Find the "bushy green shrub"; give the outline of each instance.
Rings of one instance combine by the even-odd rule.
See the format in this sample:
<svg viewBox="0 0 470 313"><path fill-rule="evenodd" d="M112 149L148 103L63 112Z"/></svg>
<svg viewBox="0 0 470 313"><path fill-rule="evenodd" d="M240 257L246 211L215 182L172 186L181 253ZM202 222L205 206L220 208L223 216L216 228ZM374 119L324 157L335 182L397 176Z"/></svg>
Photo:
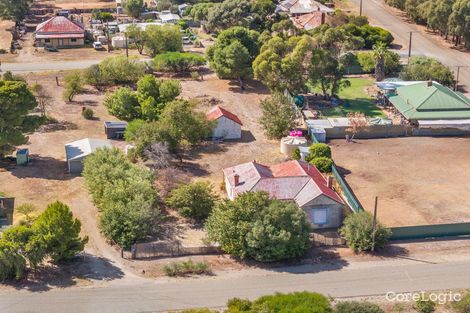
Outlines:
<svg viewBox="0 0 470 313"><path fill-rule="evenodd" d="M345 238L348 246L356 252L371 251L373 247L376 248L381 248L385 246L391 234L390 230L384 227L381 223L377 222L375 236L375 247L372 242L373 224L373 217L371 213L364 211L361 212L348 215L344 221L343 227L340 230L341 235Z"/></svg>
<svg viewBox="0 0 470 313"><path fill-rule="evenodd" d="M470 293L468 293L464 295L460 301L454 303L453 306L457 313L470 313Z"/></svg>
<svg viewBox="0 0 470 313"><path fill-rule="evenodd" d="M206 182L194 182L192 183L182 185L173 190L170 195L166 200L166 204L177 209L182 216L193 219L199 222L204 221L210 214L218 197L214 194L212 185Z"/></svg>
<svg viewBox="0 0 470 313"><path fill-rule="evenodd" d="M309 148L309 155L307 156L306 161L309 161L315 158L325 157L326 158L331 158L331 149L327 144L323 143L313 143Z"/></svg>
<svg viewBox="0 0 470 313"><path fill-rule="evenodd" d="M144 74L145 70L144 64L136 57L117 56L115 57L109 57L105 59L99 63L99 72L98 72L101 76L99 82L100 85L104 84L109 85L125 84L134 83L138 81Z"/></svg>
<svg viewBox="0 0 470 313"><path fill-rule="evenodd" d="M152 173L147 169L131 163L119 149L99 149L85 159L83 174L86 184L94 202L101 211L100 220L100 228L106 238L112 240L124 248L128 248L133 244L144 239L158 228L159 211L156 205L156 192L153 186L154 178Z"/></svg>
<svg viewBox="0 0 470 313"><path fill-rule="evenodd" d="M175 72L186 72L190 71L196 67L204 65L206 63L206 59L201 55L193 53L183 52L168 52L157 55L153 60L153 64L156 71Z"/></svg>
<svg viewBox="0 0 470 313"><path fill-rule="evenodd" d="M210 267L207 262L193 262L190 258L189 260L180 262L172 262L164 266L163 270L166 275L171 277L191 275L196 274L196 275L209 274L211 273Z"/></svg>
<svg viewBox="0 0 470 313"><path fill-rule="evenodd" d="M294 160L299 160L301 159L301 155L300 150L297 146L297 149L296 147L293 153L293 156L292 156Z"/></svg>
<svg viewBox="0 0 470 313"><path fill-rule="evenodd" d="M331 159L327 157L318 157L310 160L309 163L315 166L320 172L325 173L329 173L332 171L332 167L333 163L332 159Z"/></svg>
<svg viewBox="0 0 470 313"><path fill-rule="evenodd" d="M446 66L436 59L429 57L419 56L411 57L408 65L404 67L400 74L400 78L404 80L415 81L422 81L431 80L436 81L444 85L449 87L453 86L454 82L454 77L452 71Z"/></svg>
<svg viewBox="0 0 470 313"><path fill-rule="evenodd" d="M302 256L310 246L309 241L310 224L304 212L297 205L269 198L268 194L264 192L248 192L240 195L233 201L225 200L217 204L206 222L206 228L209 240L220 244L222 249L229 254L242 258L250 258L260 261L269 262L298 257Z"/></svg>
<svg viewBox="0 0 470 313"><path fill-rule="evenodd" d="M93 119L94 115L94 114L93 110L89 108L84 108L86 109L82 110L82 115L85 119L89 120Z"/></svg>
<svg viewBox="0 0 470 313"><path fill-rule="evenodd" d="M416 300L414 308L420 313L431 313L435 311L436 303L433 301L429 299L422 298L417 300Z"/></svg>
<svg viewBox="0 0 470 313"><path fill-rule="evenodd" d="M384 57L385 74L388 75L399 72L401 68L400 57L396 52L388 51ZM375 59L373 53L374 52L366 51L364 52L359 52L356 54L358 62L364 72L369 73L374 72L375 68Z"/></svg>
<svg viewBox="0 0 470 313"><path fill-rule="evenodd" d="M383 309L382 309L377 305L373 303L367 302L350 301L346 301L344 302L339 302L335 307L335 313L385 313Z"/></svg>
<svg viewBox="0 0 470 313"><path fill-rule="evenodd" d="M263 309L267 309L266 312L297 312L305 313L309 312L328 313L333 312L328 298L318 293L302 292L293 292L295 293L284 294L280 293L273 295L264 296L253 301L252 312L263 312Z"/></svg>

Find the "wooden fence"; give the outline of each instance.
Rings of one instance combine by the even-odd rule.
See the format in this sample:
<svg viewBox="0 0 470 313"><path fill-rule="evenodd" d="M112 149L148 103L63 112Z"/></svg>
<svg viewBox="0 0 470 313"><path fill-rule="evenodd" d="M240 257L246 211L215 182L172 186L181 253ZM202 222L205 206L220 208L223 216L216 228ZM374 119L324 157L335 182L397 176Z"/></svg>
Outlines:
<svg viewBox="0 0 470 313"><path fill-rule="evenodd" d="M178 241L162 241L158 242L142 243L135 244L131 247L130 258L135 259L161 258L166 257L174 257L181 256L198 255L221 254L222 252L220 248L216 246L187 246L183 245Z"/></svg>

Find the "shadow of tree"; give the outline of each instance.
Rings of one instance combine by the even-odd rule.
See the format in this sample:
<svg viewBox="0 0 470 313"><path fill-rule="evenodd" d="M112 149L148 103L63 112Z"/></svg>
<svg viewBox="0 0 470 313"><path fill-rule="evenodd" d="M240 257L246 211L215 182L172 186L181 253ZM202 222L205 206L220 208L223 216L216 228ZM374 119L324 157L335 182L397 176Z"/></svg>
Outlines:
<svg viewBox="0 0 470 313"><path fill-rule="evenodd" d="M244 80L243 83L243 90L241 87L238 81L232 79L229 83L230 86L229 89L231 92L240 93L253 93L265 95L269 95L270 93L269 89L262 84L258 81L249 79L251 80Z"/></svg>
<svg viewBox="0 0 470 313"><path fill-rule="evenodd" d="M87 253L82 253L74 260L65 264L54 265L48 264L28 273L27 278L20 281L12 281L4 283L13 287L18 290L25 290L33 292L42 292L50 290L54 288L65 288L75 286L82 280L87 280L108 281L123 278L124 274L120 269L111 263L108 259L91 255Z"/></svg>
<svg viewBox="0 0 470 313"><path fill-rule="evenodd" d="M67 167L65 161L56 159L51 157L47 157L41 156L34 154L30 154L30 163L26 166L15 166L10 169L11 174L16 177L21 178L37 178L51 180L67 180L72 179L76 176L71 175L67 173Z"/></svg>
<svg viewBox="0 0 470 313"><path fill-rule="evenodd" d="M326 246L321 247L312 247L303 257L295 259L278 262L265 263L249 260L239 260L239 262L247 266L259 268L275 272L279 272L295 274L316 273L318 272L340 270L349 264L349 262L341 257L334 247Z"/></svg>

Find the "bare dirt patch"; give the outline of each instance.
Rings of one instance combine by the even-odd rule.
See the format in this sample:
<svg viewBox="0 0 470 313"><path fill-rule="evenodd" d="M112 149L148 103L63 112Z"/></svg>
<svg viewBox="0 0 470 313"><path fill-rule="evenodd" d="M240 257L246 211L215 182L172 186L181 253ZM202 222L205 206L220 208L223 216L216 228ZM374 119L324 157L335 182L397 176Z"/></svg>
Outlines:
<svg viewBox="0 0 470 313"><path fill-rule="evenodd" d="M222 170L227 167L255 160L270 165L283 161L285 157L279 152L279 141L267 140L259 123L262 112L259 105L261 99L268 96L268 89L255 82L248 82L245 90L241 90L238 84L225 80L220 80L212 75L205 77L204 81L187 80L182 82L183 90L183 96L187 98L195 98L201 100L200 110L206 112L214 105L219 105L237 115L243 123L241 140L226 141L222 143L208 143L190 155L190 159L185 161L185 166L195 177L209 180L218 188L223 180Z"/></svg>
<svg viewBox="0 0 470 313"><path fill-rule="evenodd" d="M470 138L442 138L420 137L407 137L369 140L359 140L354 143L347 143L343 140L332 140L331 145L335 162L341 169L347 182L365 209L369 211L373 210L375 196L379 196L378 216L380 221L388 227L447 223L470 222L470 191L468 184L470 173L467 169L470 161Z"/></svg>

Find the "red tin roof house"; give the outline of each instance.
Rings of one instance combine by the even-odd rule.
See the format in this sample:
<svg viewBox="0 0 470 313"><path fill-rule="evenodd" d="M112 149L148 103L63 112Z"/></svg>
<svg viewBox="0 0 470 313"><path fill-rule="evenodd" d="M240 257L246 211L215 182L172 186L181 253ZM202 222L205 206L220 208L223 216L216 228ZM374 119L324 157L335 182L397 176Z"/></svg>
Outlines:
<svg viewBox="0 0 470 313"><path fill-rule="evenodd" d="M36 45L40 47L46 46L50 46L58 48L71 48L84 46L85 30L79 23L72 21L63 16L55 16L40 24L36 28L35 35Z"/></svg>
<svg viewBox="0 0 470 313"><path fill-rule="evenodd" d="M306 212L315 228L335 228L341 225L344 202L338 194L332 189L331 180L326 179L314 166L306 162L300 161L288 161L269 167L254 161L224 169L225 184L228 195L231 200L235 199L240 193L251 191L266 191L274 198L287 201L293 201Z"/></svg>

